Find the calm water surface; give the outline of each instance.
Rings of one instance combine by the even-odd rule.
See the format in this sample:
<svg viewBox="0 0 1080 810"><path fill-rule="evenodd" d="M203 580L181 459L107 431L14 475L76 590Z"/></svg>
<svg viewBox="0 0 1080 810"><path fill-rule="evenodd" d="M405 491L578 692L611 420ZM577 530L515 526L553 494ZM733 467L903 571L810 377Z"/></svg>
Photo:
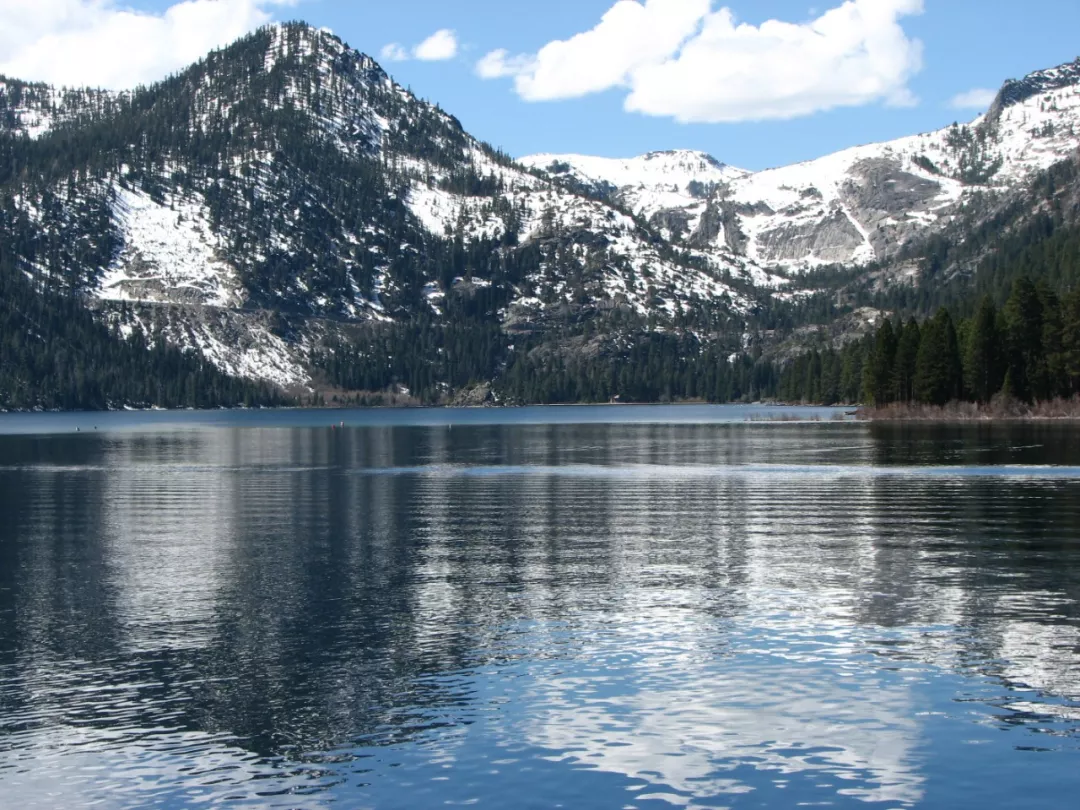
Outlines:
<svg viewBox="0 0 1080 810"><path fill-rule="evenodd" d="M613 408L489 412L168 414L0 417L0 808L334 808L522 807L613 808L724 807L1073 808L1080 793L1080 426L904 427L838 423L756 423L760 409Z"/></svg>

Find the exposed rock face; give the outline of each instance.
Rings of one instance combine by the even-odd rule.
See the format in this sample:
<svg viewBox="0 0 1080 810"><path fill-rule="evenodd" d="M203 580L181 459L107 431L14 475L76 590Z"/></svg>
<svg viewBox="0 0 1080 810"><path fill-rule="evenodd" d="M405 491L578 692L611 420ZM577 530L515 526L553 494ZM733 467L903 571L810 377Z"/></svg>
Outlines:
<svg viewBox="0 0 1080 810"><path fill-rule="evenodd" d="M897 247L924 230L927 217L933 219L950 212L941 210L936 204L942 193L940 182L904 170L900 161L883 158L863 160L852 168L851 178L842 188L842 199L851 216L857 220L868 237L877 257L884 258L890 255Z"/></svg>
<svg viewBox="0 0 1080 810"><path fill-rule="evenodd" d="M986 123L993 125L1000 120L1002 112L1008 107L1023 103L1036 96L1080 84L1080 57L1074 61L1052 69L1035 72L1019 80L1008 80L1003 85L986 116Z"/></svg>
<svg viewBox="0 0 1080 810"><path fill-rule="evenodd" d="M685 211L678 209L667 209L656 213L650 218L649 223L651 227L662 233L669 239L676 242L683 241L689 231L690 215Z"/></svg>
<svg viewBox="0 0 1080 810"><path fill-rule="evenodd" d="M804 223L788 222L758 234L758 244L760 255L775 263L797 262L812 256L824 263L844 263L864 242L863 234L842 209L834 209L828 217L815 218Z"/></svg>
<svg viewBox="0 0 1080 810"><path fill-rule="evenodd" d="M688 241L691 246L701 248L707 248L714 245L720 237L726 236L724 210L715 200L708 203L698 222L697 227L691 235Z"/></svg>
<svg viewBox="0 0 1080 810"><path fill-rule="evenodd" d="M901 161L884 158L862 160L851 168L851 178L843 187L849 204L857 206L860 211L877 212L883 215L903 215L913 211L926 210L941 193L942 189L940 183L903 170Z"/></svg>

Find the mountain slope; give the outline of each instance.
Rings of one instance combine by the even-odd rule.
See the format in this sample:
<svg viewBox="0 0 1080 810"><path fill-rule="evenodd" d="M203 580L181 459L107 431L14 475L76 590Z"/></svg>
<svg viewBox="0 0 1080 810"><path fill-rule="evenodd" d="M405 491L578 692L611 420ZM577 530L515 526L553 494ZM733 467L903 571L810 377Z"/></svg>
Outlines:
<svg viewBox="0 0 1080 810"><path fill-rule="evenodd" d="M548 330L558 323L613 314L672 325L691 314L695 323L726 322L754 304L747 291L762 274L747 261L684 253L620 210L542 179L464 132L455 118L407 93L370 60L330 34L299 23L267 27L154 87L125 94L60 94L46 87L6 82L0 108L7 131L2 224L28 270L117 312L116 301L139 304L124 311L125 328L159 333L183 347L200 351L225 371L290 386L309 385L327 336L348 325L413 321L447 323L447 299L485 289L486 310L477 317L513 330ZM268 328L267 312L289 321Z"/></svg>
<svg viewBox="0 0 1080 810"><path fill-rule="evenodd" d="M988 195L1004 195L1020 189L1032 176L1074 153L1080 143L1080 61L1006 83L990 110L969 124L888 142L857 147L800 164L753 173L728 169L711 157L698 153L669 153L694 156L682 162L685 171L653 172L654 155L620 162L573 155L536 155L521 161L553 176L572 175L577 182L610 188L611 195L653 222L685 220L692 226L669 231L674 241L730 249L760 265L802 270L828 264L863 264L891 257L904 245L947 226L965 207ZM710 229L701 228L702 219L718 223Z"/></svg>
<svg viewBox="0 0 1080 810"><path fill-rule="evenodd" d="M0 78L0 234L11 270L53 300L79 301L116 341L169 347L226 373L309 396L316 389L349 401L409 397L429 403L486 395L523 400L755 396L776 382L748 354L797 321L834 314L833 294L860 301L879 277L940 284L903 264L926 263L928 237L959 241L1005 209L1020 223L1044 206L1021 193L1036 174L1076 151L1080 62L1007 84L989 112L969 125L842 152L795 166L750 174L695 152L662 152L624 161L549 154L517 162L465 132L454 116L411 95L371 60L326 31L292 23L265 27L157 85L127 93L67 91ZM855 277L826 278L825 264Z"/></svg>

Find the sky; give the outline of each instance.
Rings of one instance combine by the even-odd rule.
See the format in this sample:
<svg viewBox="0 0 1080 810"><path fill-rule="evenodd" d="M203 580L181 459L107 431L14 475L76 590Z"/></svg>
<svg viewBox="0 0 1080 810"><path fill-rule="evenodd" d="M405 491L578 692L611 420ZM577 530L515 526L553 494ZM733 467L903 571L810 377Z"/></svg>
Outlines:
<svg viewBox="0 0 1080 810"><path fill-rule="evenodd" d="M470 133L518 157L540 152L628 157L656 150L684 148L704 151L731 165L757 170L813 158L850 146L899 137L972 119L984 110L1003 81L1080 57L1080 4L1074 0L585 0L57 0L0 0L0 75L70 86L89 84L120 89L157 80L255 28L272 21L300 19L335 32L350 45L375 57L397 81L458 117Z"/></svg>

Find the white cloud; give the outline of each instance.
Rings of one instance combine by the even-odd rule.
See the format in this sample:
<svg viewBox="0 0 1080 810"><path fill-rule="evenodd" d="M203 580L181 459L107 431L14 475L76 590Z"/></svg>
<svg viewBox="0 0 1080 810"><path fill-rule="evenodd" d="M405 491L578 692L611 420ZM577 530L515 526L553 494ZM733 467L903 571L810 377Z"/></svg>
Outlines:
<svg viewBox="0 0 1080 810"><path fill-rule="evenodd" d="M959 94L952 98L949 104L954 109L968 110L972 109L981 110L987 110L996 98L998 91L990 89L977 88Z"/></svg>
<svg viewBox="0 0 1080 810"><path fill-rule="evenodd" d="M414 53L415 58L422 61L446 61L454 58L458 52L458 41L454 31L447 29L441 29L433 34L416 47Z"/></svg>
<svg viewBox="0 0 1080 810"><path fill-rule="evenodd" d="M382 60L390 62L399 62L415 59L422 61L447 61L457 56L459 49L459 45L456 33L449 29L441 29L410 50L398 43L391 43L385 46L381 52Z"/></svg>
<svg viewBox="0 0 1080 810"><path fill-rule="evenodd" d="M923 11L923 0L849 0L804 24L770 20L758 26L739 23L729 8L713 9L713 0L618 0L594 28L567 40L550 42L533 55L512 56L505 51L490 52L475 67L481 78L513 77L517 94L527 101L568 99L617 88L626 89L625 109L643 114L670 117L683 122L723 122L792 118L844 106L858 106L878 101L904 107L917 102L906 83L922 66L922 45L905 34L900 19Z"/></svg>
<svg viewBox="0 0 1080 810"><path fill-rule="evenodd" d="M595 28L565 41L557 41L546 44L517 76L516 87L522 97L531 101L550 100L581 96L624 84L628 76L648 65L658 63L671 56L696 30L709 12L711 0L649 0L643 5L633 0L619 0L604 16Z"/></svg>
<svg viewBox="0 0 1080 810"><path fill-rule="evenodd" d="M399 43L390 43L382 48L380 54L383 61L392 62L396 62L407 61L410 57L408 50Z"/></svg>
<svg viewBox="0 0 1080 810"><path fill-rule="evenodd" d="M476 66L476 72L481 78L488 79L511 77L523 74L531 67L535 60L531 57L523 56L512 57L504 48L489 53L479 60Z"/></svg>
<svg viewBox="0 0 1080 810"><path fill-rule="evenodd" d="M296 0L183 0L158 13L136 11L114 0L1 0L0 5L0 73L19 78L72 86L90 85L118 89L155 81L199 59L213 48L223 46L272 19L274 6L292 5Z"/></svg>

